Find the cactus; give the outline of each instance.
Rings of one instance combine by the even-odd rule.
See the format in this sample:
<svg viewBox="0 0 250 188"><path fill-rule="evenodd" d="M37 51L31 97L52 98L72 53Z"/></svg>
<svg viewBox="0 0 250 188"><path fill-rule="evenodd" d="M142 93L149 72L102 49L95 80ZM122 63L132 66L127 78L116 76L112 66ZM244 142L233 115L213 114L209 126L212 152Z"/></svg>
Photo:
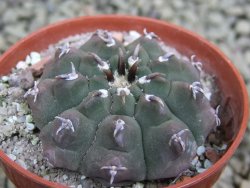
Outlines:
<svg viewBox="0 0 250 188"><path fill-rule="evenodd" d="M190 167L191 162L195 155L197 147L204 144L206 138L211 131L220 122L216 111L210 105L209 101L204 95L204 91L201 84L200 75L201 68L199 62L188 63L178 58L173 54L165 52L159 44L160 39L153 33L144 31L144 35L127 46L115 39L108 31L97 30L85 44L78 49L66 45L58 48L53 59L47 64L39 81L35 83L34 88L29 89L25 95L30 106L35 124L41 130L40 137L42 141L44 155L53 166L80 172L86 176L100 181L106 185L122 185L137 181L162 179L175 177L182 172Z"/></svg>

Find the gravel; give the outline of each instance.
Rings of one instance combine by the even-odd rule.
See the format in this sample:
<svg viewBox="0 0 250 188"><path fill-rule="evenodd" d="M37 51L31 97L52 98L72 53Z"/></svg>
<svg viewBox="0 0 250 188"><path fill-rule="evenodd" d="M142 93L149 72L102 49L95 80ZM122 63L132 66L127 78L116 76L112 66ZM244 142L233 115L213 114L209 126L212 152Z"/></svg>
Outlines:
<svg viewBox="0 0 250 188"><path fill-rule="evenodd" d="M25 1L18 0L0 1L0 55L21 38L45 25L67 18L83 15L91 15L111 13L117 13L152 17L168 21L182 26L198 33L217 45L232 61L237 67L242 74L250 94L250 33L249 29L250 9L250 4L249 0L217 0L207 1L197 0L187 1L181 0L169 1L159 0L151 1L141 0L135 1L129 0L125 1L109 0L66 0L29 0ZM225 188L223 187L242 188L249 187L250 175L250 154L250 132L248 130L242 143L222 175L220 179L213 188ZM245 168L243 172L239 172L233 168L234 163ZM3 175L3 173L0 173L0 187L4 187ZM25 113L25 106L21 104L18 108L23 109L17 113ZM15 112L15 103L9 113L12 114ZM9 122L16 122L15 118L9 118ZM0 88L4 88L5 84L0 84ZM0 108L1 116L4 110ZM0 96L8 95L3 92ZM0 117L0 123L3 121Z"/></svg>

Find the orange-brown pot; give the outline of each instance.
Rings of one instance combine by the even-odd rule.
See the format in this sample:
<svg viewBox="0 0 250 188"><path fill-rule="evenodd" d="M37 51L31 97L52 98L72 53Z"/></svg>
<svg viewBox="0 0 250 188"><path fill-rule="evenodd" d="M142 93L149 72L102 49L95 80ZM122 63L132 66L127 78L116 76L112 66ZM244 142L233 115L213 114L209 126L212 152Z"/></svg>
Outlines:
<svg viewBox="0 0 250 188"><path fill-rule="evenodd" d="M247 126L248 116L248 101L247 92L242 78L236 69L223 53L204 39L197 35L180 27L161 21L139 17L110 15L106 16L82 17L68 20L46 27L30 35L13 46L4 54L0 57L0 75L6 74L10 72L11 68L15 66L18 61L23 59L32 51L40 51L47 48L49 44L55 43L61 39L68 36L84 32L90 32L99 29L103 29L119 31L124 31L135 30L141 33L145 27L149 31L153 31L165 42L169 45L174 47L179 51L189 57L194 54L202 60L204 69L218 78L218 85L223 94L230 97L230 104L234 117L233 129L235 136L233 141L229 148L222 158L206 171L192 178L184 180L184 181L175 185L169 186L169 188L175 188L179 187L184 188L208 188L213 185L220 175L223 169L235 151L242 139ZM46 180L24 169L11 160L0 150L0 164L7 175L18 188L23 188L30 187L34 188L55 187L65 187L63 186Z"/></svg>

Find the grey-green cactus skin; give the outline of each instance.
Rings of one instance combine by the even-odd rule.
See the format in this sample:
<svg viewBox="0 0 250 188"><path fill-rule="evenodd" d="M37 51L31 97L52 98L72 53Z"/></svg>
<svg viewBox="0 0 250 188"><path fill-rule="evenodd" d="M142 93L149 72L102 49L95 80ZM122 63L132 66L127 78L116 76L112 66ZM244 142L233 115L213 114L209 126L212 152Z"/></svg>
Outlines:
<svg viewBox="0 0 250 188"><path fill-rule="evenodd" d="M204 92L200 83L200 72L195 66L178 58L174 55L164 52L159 44L159 40L154 33L147 33L127 46L113 38L109 32L99 30L79 49L62 47L57 50L52 61L47 64L39 82L36 82L34 88L27 91L26 95L36 126L41 130L40 137L42 141L44 155L53 166L80 172L86 176L100 181L106 185L122 185L137 181L162 179L175 177L185 170L190 167L190 163L195 155L197 146L204 144L206 138L211 131L218 123L218 117L215 111L210 105L209 100L204 96Z"/></svg>

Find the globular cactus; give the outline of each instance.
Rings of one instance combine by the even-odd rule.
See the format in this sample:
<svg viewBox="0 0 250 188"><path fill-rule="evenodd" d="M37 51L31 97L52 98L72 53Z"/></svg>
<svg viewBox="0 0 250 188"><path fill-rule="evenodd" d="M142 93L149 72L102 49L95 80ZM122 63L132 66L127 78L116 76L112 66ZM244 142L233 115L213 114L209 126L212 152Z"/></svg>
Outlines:
<svg viewBox="0 0 250 188"><path fill-rule="evenodd" d="M107 185L123 185L131 182L175 177L182 172L190 167L191 162L196 152L197 146L203 145L207 136L219 121L217 113L210 105L209 100L205 97L200 78L200 67L199 63L186 62L172 54L165 52L159 44L159 38L153 33L146 33L127 46L114 38L108 31L98 30L84 45L77 49L66 46L58 48L52 61L47 64L39 81L35 83L34 88L29 89L25 95L32 112L36 126L41 130L40 137L42 141L44 155L53 166L60 167L80 172L86 176L100 181Z"/></svg>

